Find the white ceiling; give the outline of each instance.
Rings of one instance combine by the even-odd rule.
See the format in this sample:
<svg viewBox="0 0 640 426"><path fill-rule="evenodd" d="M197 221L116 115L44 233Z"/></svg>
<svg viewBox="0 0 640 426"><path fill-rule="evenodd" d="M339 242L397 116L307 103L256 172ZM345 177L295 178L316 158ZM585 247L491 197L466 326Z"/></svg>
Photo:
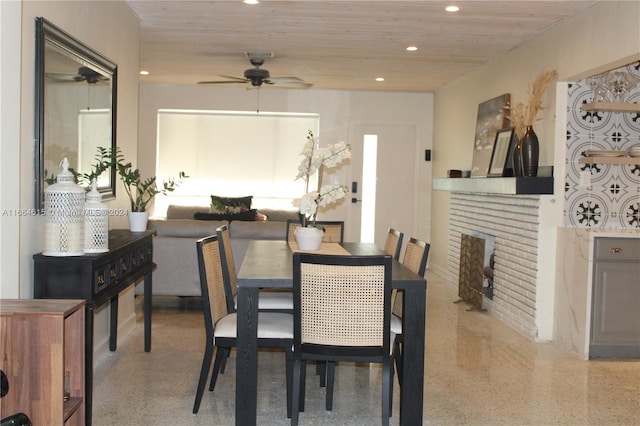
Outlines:
<svg viewBox="0 0 640 426"><path fill-rule="evenodd" d="M313 89L431 92L515 48L570 16L576 14L598 1L503 1L465 0L452 2L434 1L362 1L263 0L259 5L244 5L240 0L226 1L173 1L127 0L141 18L140 68L151 73L140 78L142 83L187 84L192 85L200 81L224 80L221 75L242 77L244 70L251 67L243 52L250 51L274 52L275 57L266 61L263 67L269 70L272 77L295 76L313 84ZM453 2L461 8L457 13L446 13L444 8ZM418 51L409 52L404 49L410 45L418 46ZM376 82L375 77L384 77L385 82Z"/></svg>

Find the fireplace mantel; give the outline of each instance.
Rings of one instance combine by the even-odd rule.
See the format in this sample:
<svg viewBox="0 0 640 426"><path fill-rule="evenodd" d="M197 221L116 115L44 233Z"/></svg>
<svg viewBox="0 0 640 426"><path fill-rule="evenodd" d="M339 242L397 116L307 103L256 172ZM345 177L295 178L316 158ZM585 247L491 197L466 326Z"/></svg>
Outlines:
<svg viewBox="0 0 640 426"><path fill-rule="evenodd" d="M553 194L553 177L493 177L489 178L433 178L433 190L442 190L456 192L496 194L513 195L524 194Z"/></svg>

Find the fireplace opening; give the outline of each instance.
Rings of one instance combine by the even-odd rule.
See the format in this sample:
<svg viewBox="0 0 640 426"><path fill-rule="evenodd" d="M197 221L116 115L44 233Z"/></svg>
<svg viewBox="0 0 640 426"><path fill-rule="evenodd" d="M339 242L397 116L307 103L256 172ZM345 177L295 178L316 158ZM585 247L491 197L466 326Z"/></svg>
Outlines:
<svg viewBox="0 0 640 426"><path fill-rule="evenodd" d="M482 311L483 297L493 298L494 267L495 265L495 237L491 235L478 231L473 230L471 234L461 234L459 282L459 293L460 301L464 301L470 304L474 308Z"/></svg>

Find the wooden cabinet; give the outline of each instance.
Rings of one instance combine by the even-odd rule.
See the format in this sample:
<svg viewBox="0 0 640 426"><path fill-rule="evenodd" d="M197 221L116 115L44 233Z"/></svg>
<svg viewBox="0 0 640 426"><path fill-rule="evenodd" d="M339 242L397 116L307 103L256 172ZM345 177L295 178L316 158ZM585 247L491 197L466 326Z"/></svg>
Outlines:
<svg viewBox="0 0 640 426"><path fill-rule="evenodd" d="M84 300L1 299L0 304L0 368L8 375L9 391L0 404L0 417L4 418L19 412L25 413L30 419L33 425L65 425L76 426L85 424L85 364L84 359L85 317ZM68 378L69 399L65 400L65 374Z"/></svg>
<svg viewBox="0 0 640 426"><path fill-rule="evenodd" d="M595 238L594 249L593 284L591 326L589 354L589 358L640 358L640 282L640 238Z"/></svg>
<svg viewBox="0 0 640 426"><path fill-rule="evenodd" d="M46 256L40 253L34 255L34 297L41 299L74 299L81 298L86 301L85 326L85 409L86 425L91 424L92 414L93 354L93 317L95 309L108 303L110 307L110 325L109 348L114 352L117 347L118 310L118 294L144 278L144 348L147 353L151 348L151 303L153 260L153 231L133 233L127 229L109 230L109 252L103 253L64 257Z"/></svg>

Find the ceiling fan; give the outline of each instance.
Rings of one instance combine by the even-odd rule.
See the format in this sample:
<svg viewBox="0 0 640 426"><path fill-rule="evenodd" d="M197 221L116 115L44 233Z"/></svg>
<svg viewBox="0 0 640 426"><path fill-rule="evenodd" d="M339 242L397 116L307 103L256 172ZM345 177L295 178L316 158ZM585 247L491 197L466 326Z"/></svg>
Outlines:
<svg viewBox="0 0 640 426"><path fill-rule="evenodd" d="M110 78L101 74L98 72L86 66L83 66L78 69L77 75L68 74L46 73L45 75L47 79L58 82L86 82L89 84L94 84L105 81L108 81Z"/></svg>
<svg viewBox="0 0 640 426"><path fill-rule="evenodd" d="M273 58L274 54L270 52L247 52L246 54L254 68L250 68L244 71L244 78L224 75L220 75L230 80L208 81L201 81L197 84L243 84L250 83L249 88L258 88L265 84L285 88L294 88L305 89L310 88L312 84L308 83L297 77L292 76L280 77L271 77L269 71L260 67L264 64L265 58Z"/></svg>

